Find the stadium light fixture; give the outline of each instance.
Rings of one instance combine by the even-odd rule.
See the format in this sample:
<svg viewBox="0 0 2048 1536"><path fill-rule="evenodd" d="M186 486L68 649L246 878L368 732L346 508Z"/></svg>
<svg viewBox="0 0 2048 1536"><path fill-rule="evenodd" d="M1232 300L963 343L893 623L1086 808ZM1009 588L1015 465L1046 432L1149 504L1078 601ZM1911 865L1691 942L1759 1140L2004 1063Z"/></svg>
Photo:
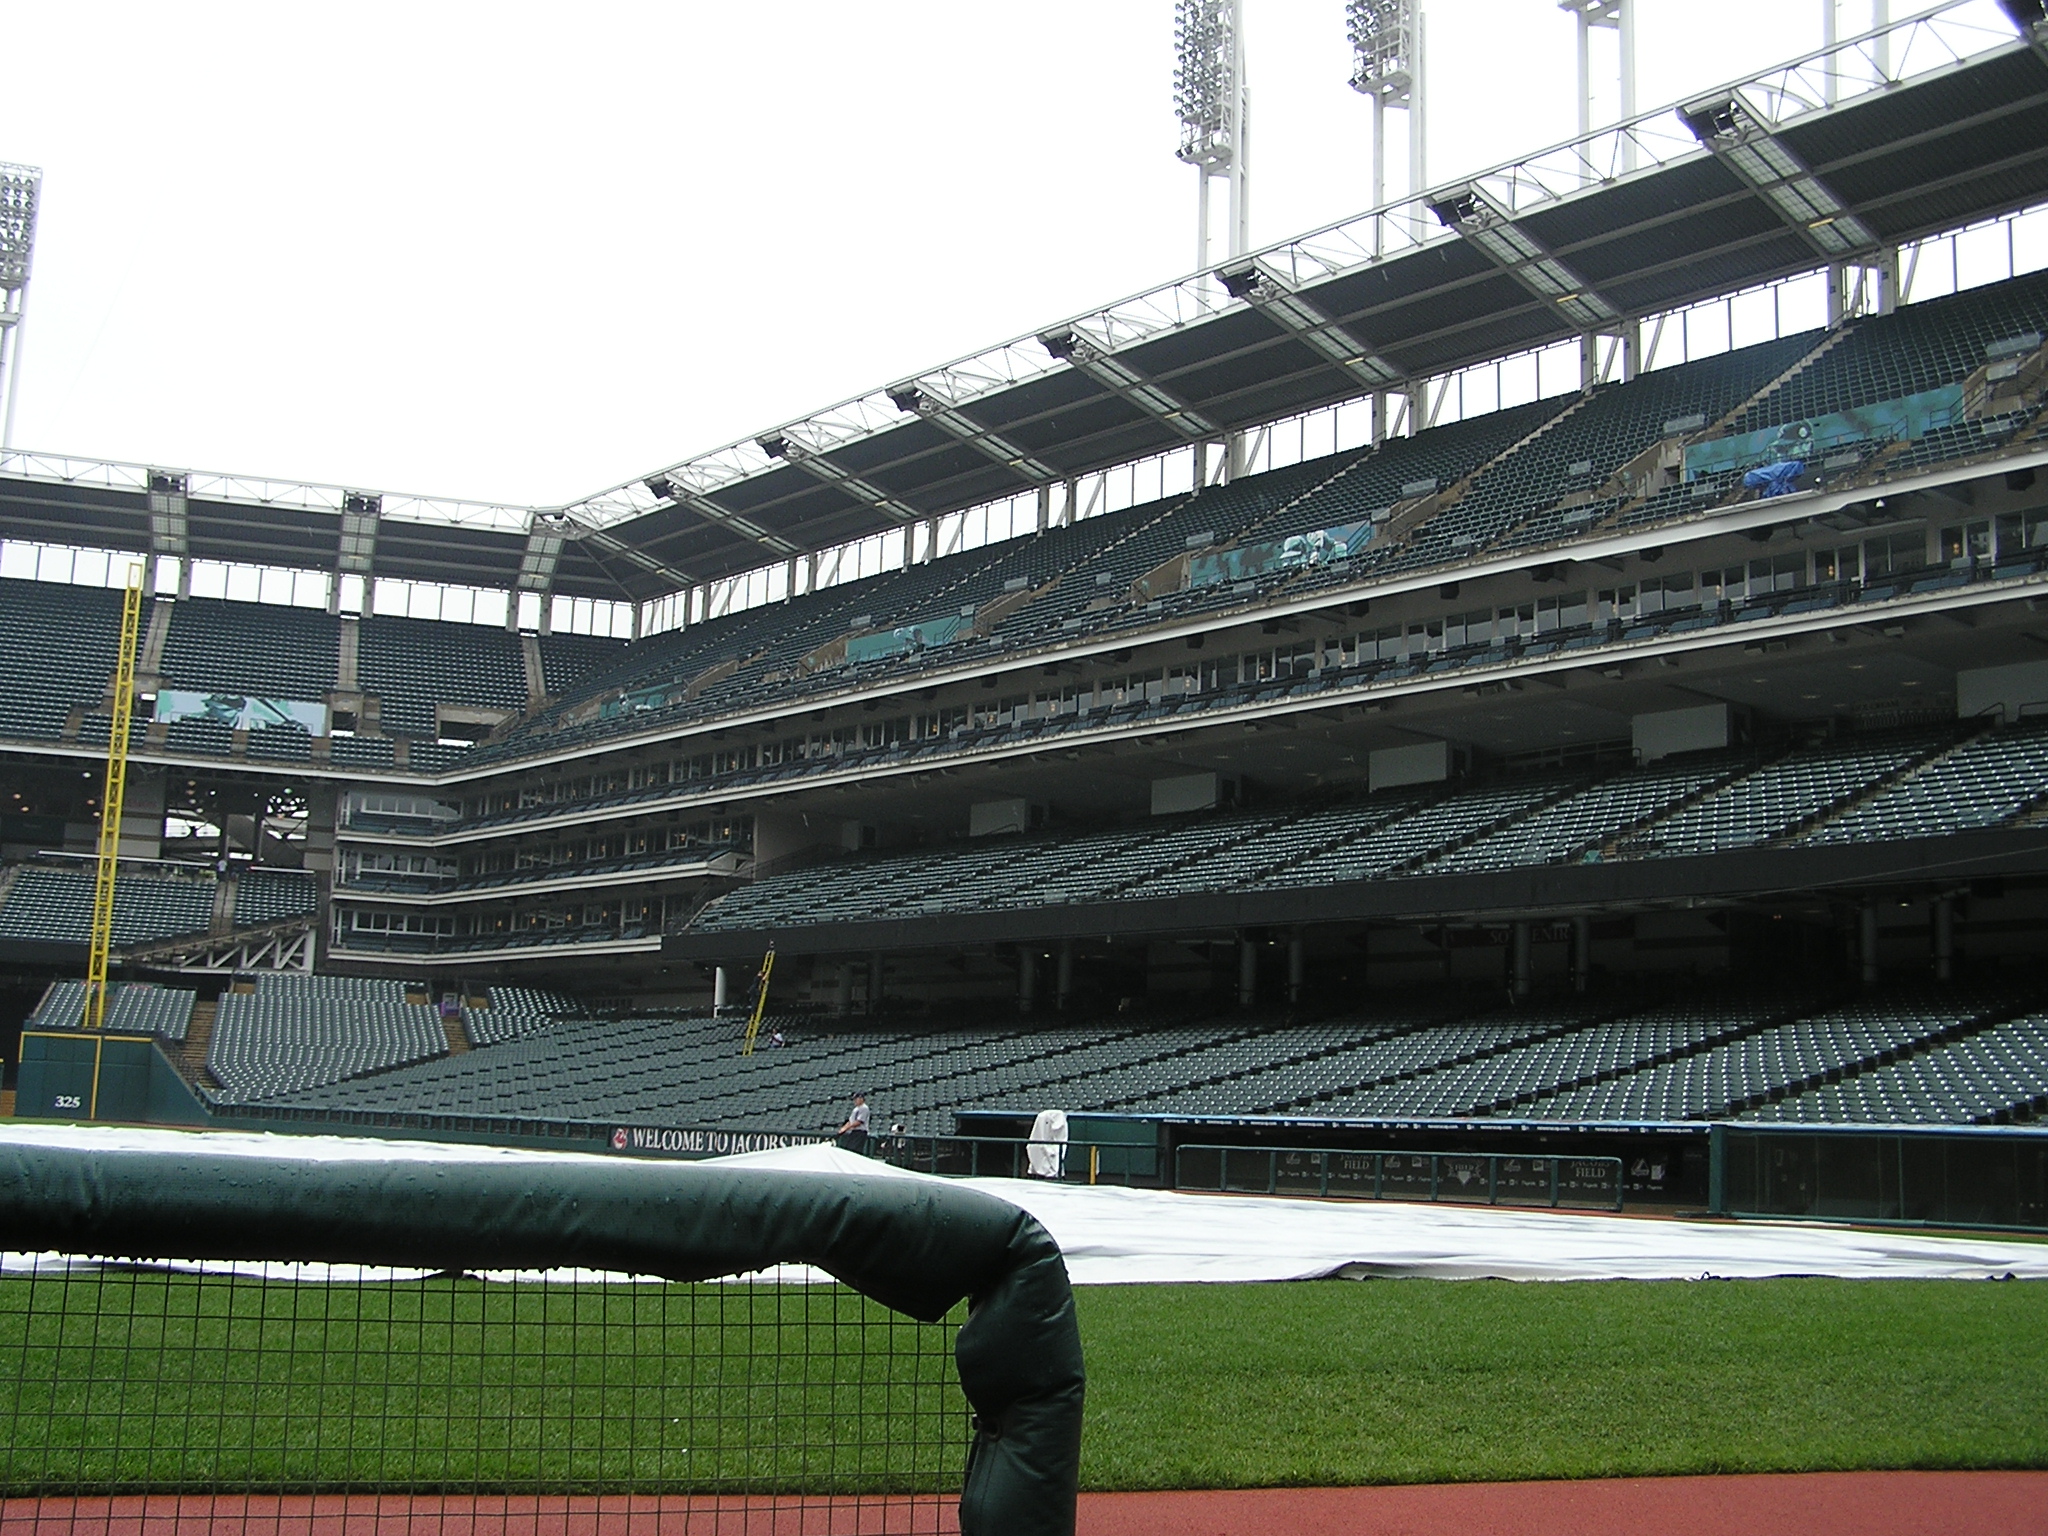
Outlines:
<svg viewBox="0 0 2048 1536"><path fill-rule="evenodd" d="M1176 66L1173 98L1181 129L1177 158L1196 168L1198 176L1197 271L1209 267L1211 179L1225 180L1228 205L1227 256L1240 256L1248 247L1248 93L1240 0L1177 0L1175 11Z"/></svg>
<svg viewBox="0 0 2048 1536"><path fill-rule="evenodd" d="M972 420L963 413L935 396L929 389L913 382L890 387L886 393L899 410L918 416L1035 485L1051 484L1061 478L1059 472L1030 455L1027 451Z"/></svg>
<svg viewBox="0 0 2048 1536"><path fill-rule="evenodd" d="M42 170L27 166L0 162L0 450L12 446L27 295L32 266Z"/></svg>
<svg viewBox="0 0 2048 1536"><path fill-rule="evenodd" d="M565 514L558 514L565 526L566 536L659 577L673 590L679 591L691 589L696 583L688 573L670 566L608 532L580 523Z"/></svg>
<svg viewBox="0 0 2048 1536"><path fill-rule="evenodd" d="M372 572L379 520L382 512L382 497L371 493L351 491L344 493L337 563L337 569L344 573L368 576Z"/></svg>
<svg viewBox="0 0 2048 1536"><path fill-rule="evenodd" d="M920 521L924 514L883 490L783 434L772 434L757 439L757 446L770 457L777 458L860 501L900 524ZM792 545L786 553L801 552Z"/></svg>
<svg viewBox="0 0 2048 1536"><path fill-rule="evenodd" d="M515 585L517 590L545 593L551 589L560 556L574 529L573 521L561 513L542 512L535 514L530 525Z"/></svg>
<svg viewBox="0 0 2048 1536"><path fill-rule="evenodd" d="M1349 84L1373 102L1372 206L1377 209L1386 204L1386 125L1388 110L1401 110L1407 113L1409 158L1407 195L1417 198L1426 184L1426 121L1423 61L1424 25L1415 0L1348 0L1345 9L1346 32L1354 55Z"/></svg>
<svg viewBox="0 0 2048 1536"><path fill-rule="evenodd" d="M802 547L727 509L704 493L689 486L672 474L649 476L642 484L660 502L672 502L694 513L706 521L735 533L780 555L787 557L805 553Z"/></svg>
<svg viewBox="0 0 2048 1536"><path fill-rule="evenodd" d="M1460 235L1538 297L1552 303L1582 331L1590 332L1619 321L1621 312L1518 226L1509 212L1483 190L1475 185L1457 189L1430 202L1430 210L1445 227Z"/></svg>
<svg viewBox="0 0 2048 1536"><path fill-rule="evenodd" d="M1224 268L1219 275L1227 292L1234 298L1244 300L1368 390L1381 390L1403 378L1401 370L1357 342L1350 334L1316 310L1277 273L1254 260L1241 266Z"/></svg>
<svg viewBox="0 0 2048 1536"><path fill-rule="evenodd" d="M1849 211L1772 132L1764 117L1738 92L1681 106L1678 116L1705 147L1766 202L1786 224L1804 237L1822 256L1837 259L1874 249L1880 244L1874 233Z"/></svg>
<svg viewBox="0 0 2048 1536"><path fill-rule="evenodd" d="M1205 417L1143 377L1121 361L1100 352L1075 331L1045 332L1038 339L1048 352L1076 368L1143 412L1193 441L1215 437L1220 429Z"/></svg>
<svg viewBox="0 0 2048 1536"><path fill-rule="evenodd" d="M157 469L151 469L148 478L147 504L152 552L157 555L183 558L189 552L189 532L187 510L187 477L183 473Z"/></svg>

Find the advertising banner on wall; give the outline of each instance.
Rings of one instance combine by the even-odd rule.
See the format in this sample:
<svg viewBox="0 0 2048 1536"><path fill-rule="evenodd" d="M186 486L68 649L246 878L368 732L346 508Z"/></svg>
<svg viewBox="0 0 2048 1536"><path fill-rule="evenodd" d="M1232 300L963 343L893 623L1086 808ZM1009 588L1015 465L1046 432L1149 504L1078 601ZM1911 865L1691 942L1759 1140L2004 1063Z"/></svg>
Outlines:
<svg viewBox="0 0 2048 1536"><path fill-rule="evenodd" d="M850 663L919 651L950 642L971 626L973 620L969 616L953 615L850 638L846 643L846 658Z"/></svg>
<svg viewBox="0 0 2048 1536"><path fill-rule="evenodd" d="M1334 526L1276 540L1262 541L1222 550L1195 554L1188 561L1188 586L1193 587L1252 579L1273 572L1324 565L1347 559L1361 552L1372 540L1375 525L1370 520Z"/></svg>
<svg viewBox="0 0 2048 1536"><path fill-rule="evenodd" d="M1786 462L1812 463L1818 457L1853 443L1911 441L1963 419L1964 411L1961 385L1951 385L1827 415L1793 422L1689 445L1684 451L1684 476L1688 481L1700 475Z"/></svg>
<svg viewBox="0 0 2048 1536"><path fill-rule="evenodd" d="M208 720L238 730L255 730L296 725L312 736L328 735L328 709L324 703L230 694L207 694L166 689L156 695L154 718L159 721Z"/></svg>

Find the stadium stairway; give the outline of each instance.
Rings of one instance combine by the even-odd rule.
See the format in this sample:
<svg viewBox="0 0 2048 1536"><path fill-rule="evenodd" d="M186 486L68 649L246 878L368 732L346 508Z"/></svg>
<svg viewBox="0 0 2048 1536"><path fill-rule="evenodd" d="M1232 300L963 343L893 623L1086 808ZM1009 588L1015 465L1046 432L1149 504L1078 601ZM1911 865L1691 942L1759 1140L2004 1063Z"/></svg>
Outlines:
<svg viewBox="0 0 2048 1536"><path fill-rule="evenodd" d="M1412 545L1464 499L1485 476L1502 467L1588 405L1593 398L1589 393L1574 396L1563 408L1451 484L1390 508L1385 544L1377 558L1383 562L1396 560L1403 549Z"/></svg>
<svg viewBox="0 0 2048 1536"><path fill-rule="evenodd" d="M216 999L200 998L193 1006L187 1028L186 1038L180 1048L166 1052L188 1085L201 1089L216 1089L220 1086L206 1070L207 1049L213 1033L219 1004Z"/></svg>
<svg viewBox="0 0 2048 1536"><path fill-rule="evenodd" d="M1677 439L1661 441L1616 472L1595 495L1619 498L1618 503L1607 515L1596 522L1589 531L1607 529L1621 525L1652 504L1667 487L1660 488L1652 459L1659 459L1675 447L1681 455L1685 447L1719 438L1839 345L1849 333L1850 327L1837 327L1826 332L1818 344L1733 407L1697 431Z"/></svg>

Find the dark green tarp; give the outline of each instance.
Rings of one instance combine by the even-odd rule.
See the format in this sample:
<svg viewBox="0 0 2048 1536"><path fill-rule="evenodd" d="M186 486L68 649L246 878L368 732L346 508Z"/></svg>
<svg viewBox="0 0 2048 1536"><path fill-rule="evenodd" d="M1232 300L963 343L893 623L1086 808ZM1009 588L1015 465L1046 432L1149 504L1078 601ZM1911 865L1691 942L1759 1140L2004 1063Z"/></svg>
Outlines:
<svg viewBox="0 0 2048 1536"><path fill-rule="evenodd" d="M574 1158L504 1160L277 1156L205 1151L203 1138L167 1138L164 1151L0 1142L0 1228L10 1249L120 1258L326 1262L443 1270L578 1267L686 1281L712 1279L788 1262L814 1265L889 1308L934 1322L965 1297L970 1313L955 1343L959 1376L977 1421L961 1503L962 1536L1065 1536L1074 1529L1084 1375L1071 1290L1058 1246L1032 1216L988 1195L930 1180Z"/></svg>

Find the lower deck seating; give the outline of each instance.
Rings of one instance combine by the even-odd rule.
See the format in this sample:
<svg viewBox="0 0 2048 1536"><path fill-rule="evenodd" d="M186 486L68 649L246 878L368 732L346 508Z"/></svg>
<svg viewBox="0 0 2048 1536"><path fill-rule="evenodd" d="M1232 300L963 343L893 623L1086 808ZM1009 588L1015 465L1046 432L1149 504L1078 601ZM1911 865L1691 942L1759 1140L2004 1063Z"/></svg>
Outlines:
<svg viewBox="0 0 2048 1536"><path fill-rule="evenodd" d="M2002 994L1934 991L1833 1005L1792 992L1714 992L1678 1000L1577 998L1494 1011L1433 1012L1398 1006L1301 1022L1234 1010L1118 1015L1097 1022L1012 1020L968 1027L834 1026L797 1018L770 1019L754 1054L742 1054L740 1020L696 1017L554 1022L465 1053L350 1082L277 1093L269 1102L306 1110L816 1132L838 1126L855 1092L868 1094L877 1127L901 1125L908 1134L948 1134L963 1109L1029 1116L1042 1108L1176 1116L1292 1114L1359 1121L1480 1118L1643 1122L1728 1118L1770 1103L1786 1118L1843 1118L1853 1106L1827 1079L1869 1081L1873 1095L1914 1060L1925 1082L1973 1081L1970 1094L1924 1091L1908 1118L1974 1120L2048 1104L2048 1017Z"/></svg>
<svg viewBox="0 0 2048 1536"><path fill-rule="evenodd" d="M465 1034L474 1046L501 1044L545 1028L559 1019L580 1017L584 1010L569 997L544 989L512 985L493 985L482 1002L465 1004L463 1015Z"/></svg>
<svg viewBox="0 0 2048 1536"><path fill-rule="evenodd" d="M1816 1085L1782 1100L1745 1112L1743 1120L1879 1124L1932 1123L1985 1123L2048 1113L2048 1014L2033 1012L1835 1082Z"/></svg>
<svg viewBox="0 0 2048 1536"><path fill-rule="evenodd" d="M449 1044L437 1009L429 1003L411 1001L406 983L352 978L264 975L246 990L238 988L221 996L206 1056L206 1070L221 1087L216 1100L230 1104L271 1098L446 1054Z"/></svg>
<svg viewBox="0 0 2048 1536"><path fill-rule="evenodd" d="M111 1032L158 1035L175 1043L187 1039L196 992L146 983L112 983L109 989L109 1002L103 1028ZM26 1029L74 1029L82 1027L87 986L83 981L60 981L52 985L36 1011L23 1023Z"/></svg>

